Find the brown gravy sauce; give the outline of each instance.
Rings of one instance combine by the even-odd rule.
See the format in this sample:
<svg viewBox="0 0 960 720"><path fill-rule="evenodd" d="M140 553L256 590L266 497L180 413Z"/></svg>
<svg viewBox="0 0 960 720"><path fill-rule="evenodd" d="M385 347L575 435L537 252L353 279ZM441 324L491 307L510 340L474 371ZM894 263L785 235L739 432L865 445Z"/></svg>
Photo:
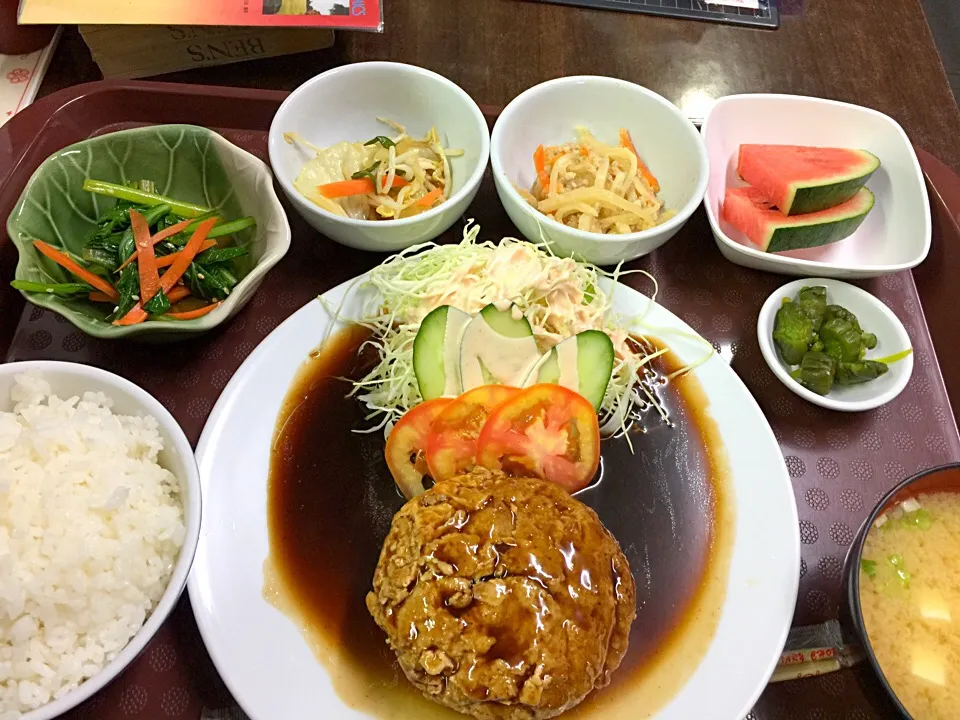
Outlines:
<svg viewBox="0 0 960 720"><path fill-rule="evenodd" d="M384 719L455 719L463 716L426 699L406 681L384 639L363 604L392 516L404 503L385 466L382 433L358 434L351 431L365 427L364 410L356 399L344 397L350 386L341 378L359 376L371 360L357 355L368 331L351 327L333 337L304 364L290 388L276 424L268 489L268 527L271 551L264 563L264 597L296 623L342 699L350 707ZM636 454L631 454L624 439L604 441L600 481L577 496L594 509L625 550L637 585L638 616L632 627L629 651L609 687L594 692L566 718L648 718L673 698L695 671L715 635L725 595L734 531L733 489L725 451L705 394L694 374L672 380L660 394L672 417L673 428L662 423L653 410L646 432L631 434ZM668 351L659 367L665 374L681 366L675 355Z"/></svg>

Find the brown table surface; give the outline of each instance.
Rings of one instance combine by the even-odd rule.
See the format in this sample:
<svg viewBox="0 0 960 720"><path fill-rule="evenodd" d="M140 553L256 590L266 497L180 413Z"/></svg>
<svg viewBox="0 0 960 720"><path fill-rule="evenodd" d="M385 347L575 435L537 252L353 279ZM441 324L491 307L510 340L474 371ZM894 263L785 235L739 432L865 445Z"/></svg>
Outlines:
<svg viewBox="0 0 960 720"><path fill-rule="evenodd" d="M438 71L459 84L480 103L501 107L525 88L553 77L576 74L602 74L624 78L655 89L696 119L710 99L738 92L781 92L821 96L870 106L897 119L917 146L926 149L955 171L960 171L960 116L918 0L885 0L881 3L828 0L783 0L782 28L775 32L722 25L509 0L386 0L385 34L341 33L330 50L177 73L161 80L283 89L291 89L317 73L346 61L393 60L417 64ZM67 30L42 86L40 95L101 77L76 29ZM801 696L810 689L802 681L767 699L765 711L747 717L807 718L844 717L863 719L888 716L882 703L868 714L863 709L807 712ZM916 278L924 305L935 299L940 307L951 289L941 269L960 265L960 247L937 247ZM178 653L195 685L205 687L209 704L227 700L202 656L198 638L192 633ZM951 326L930 326L941 362L947 361L960 340ZM190 608L183 602L177 611L186 623ZM835 698L848 692L838 677ZM870 694L880 694L878 686L867 679ZM861 678L868 671L862 666L855 671ZM87 710L95 717L100 711L92 705Z"/></svg>

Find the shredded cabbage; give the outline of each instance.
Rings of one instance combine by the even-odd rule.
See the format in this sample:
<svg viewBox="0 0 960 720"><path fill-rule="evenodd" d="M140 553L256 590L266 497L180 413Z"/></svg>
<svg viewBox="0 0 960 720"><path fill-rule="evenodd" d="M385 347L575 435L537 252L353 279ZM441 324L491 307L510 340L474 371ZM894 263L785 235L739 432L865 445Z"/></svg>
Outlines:
<svg viewBox="0 0 960 720"><path fill-rule="evenodd" d="M481 228L470 221L465 228L462 241L455 245L420 244L392 256L371 271L363 284L375 288L373 303L357 322L373 331L368 344L376 349L380 361L365 377L353 383L352 393L370 409L367 419L376 422L368 431L388 430L409 409L422 401L413 367L413 344L422 319L439 305L451 305L473 315L493 301L510 300L521 309L531 326L541 352L586 329L601 329L611 337L615 351L614 368L600 411L601 431L608 436L624 434L643 411L653 406L665 421L668 415L657 397L656 389L664 380L649 367L652 360L666 352L645 340L639 330L654 330L643 322L646 314L625 320L614 313L612 298L599 287L601 276L615 281L627 273L641 273L653 283L652 299L657 296L656 278L642 270L605 272L594 266L553 255L546 246L506 237L498 243L476 241ZM677 372L686 372L710 358L714 347L698 336L693 336L710 349L702 358ZM674 329L655 328L664 333L677 333Z"/></svg>

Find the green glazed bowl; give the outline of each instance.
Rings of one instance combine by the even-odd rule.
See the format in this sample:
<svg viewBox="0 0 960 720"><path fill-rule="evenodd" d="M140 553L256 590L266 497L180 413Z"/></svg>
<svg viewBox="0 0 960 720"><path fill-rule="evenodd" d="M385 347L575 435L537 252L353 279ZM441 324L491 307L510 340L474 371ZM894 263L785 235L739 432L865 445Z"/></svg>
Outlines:
<svg viewBox="0 0 960 720"><path fill-rule="evenodd" d="M82 141L57 152L42 163L30 179L7 222L8 234L20 252L15 277L20 280L62 283L76 278L37 252L32 243L36 238L78 254L96 226L96 219L116 201L86 192L81 187L86 177L116 183L151 179L160 193L182 201L218 209L228 221L252 214L258 225L235 236L236 243L251 248L246 267L240 267L240 282L216 310L202 317L189 321L149 320L137 325L115 326L104 320L109 312L105 305L74 298L66 299L50 294L22 293L30 302L59 313L87 334L102 338L136 337L147 342L182 339L214 327L236 314L250 299L269 270L288 252L291 235L288 221L275 192L271 172L265 163L206 128L187 125L160 125L120 131Z"/></svg>

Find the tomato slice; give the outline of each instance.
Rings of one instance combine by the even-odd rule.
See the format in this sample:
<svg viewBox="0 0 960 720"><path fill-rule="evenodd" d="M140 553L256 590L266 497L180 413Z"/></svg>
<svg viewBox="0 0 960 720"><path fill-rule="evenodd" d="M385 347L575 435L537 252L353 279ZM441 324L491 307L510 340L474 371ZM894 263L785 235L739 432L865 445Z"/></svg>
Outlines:
<svg viewBox="0 0 960 720"><path fill-rule="evenodd" d="M436 417L427 442L426 461L432 478L437 482L468 472L476 466L475 459L477 440L488 417L498 406L521 392L519 389L500 385L487 385L472 389L456 399Z"/></svg>
<svg viewBox="0 0 960 720"><path fill-rule="evenodd" d="M597 415L591 403L582 396L570 390L554 384L538 384L523 391L497 408L490 416L479 437L476 460L478 465L520 476L531 475L556 483L571 493L586 487L597 472L600 456L600 439Z"/></svg>
<svg viewBox="0 0 960 720"><path fill-rule="evenodd" d="M386 460L391 473L399 488L408 499L424 492L423 477L429 473L425 457L427 441L434 419L454 401L449 398L437 398L418 405L407 411L392 429L386 443L385 450Z"/></svg>

